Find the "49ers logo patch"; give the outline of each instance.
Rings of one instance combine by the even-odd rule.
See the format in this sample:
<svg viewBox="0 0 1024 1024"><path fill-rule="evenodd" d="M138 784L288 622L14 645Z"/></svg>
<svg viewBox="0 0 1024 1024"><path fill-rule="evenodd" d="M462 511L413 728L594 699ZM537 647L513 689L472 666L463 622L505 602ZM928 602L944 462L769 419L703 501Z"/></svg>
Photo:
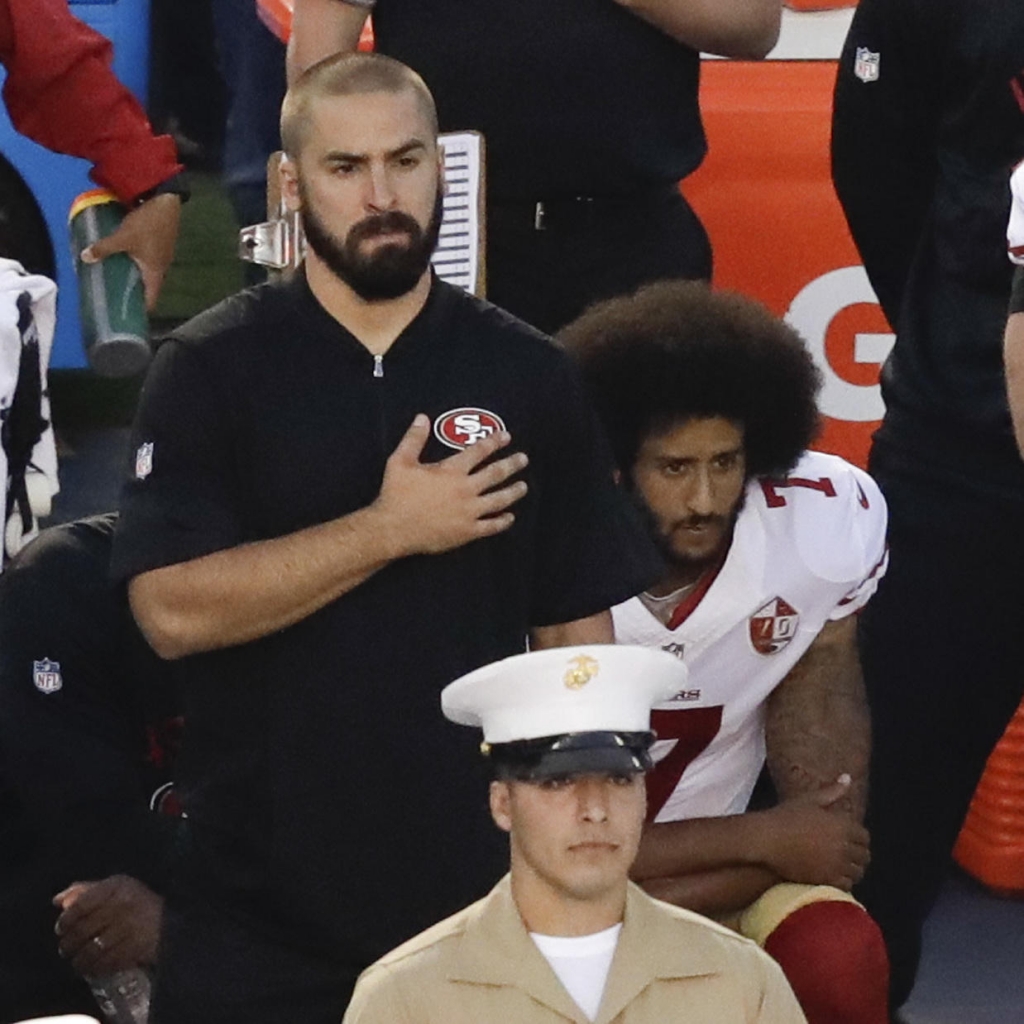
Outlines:
<svg viewBox="0 0 1024 1024"><path fill-rule="evenodd" d="M497 432L506 430L503 420L492 412L480 408L464 407L451 410L438 417L434 423L434 433L438 440L447 446L459 450L467 448Z"/></svg>
<svg viewBox="0 0 1024 1024"><path fill-rule="evenodd" d="M749 622L751 642L758 653L765 655L777 653L785 647L796 635L799 621L799 613L781 597L777 597L753 614Z"/></svg>

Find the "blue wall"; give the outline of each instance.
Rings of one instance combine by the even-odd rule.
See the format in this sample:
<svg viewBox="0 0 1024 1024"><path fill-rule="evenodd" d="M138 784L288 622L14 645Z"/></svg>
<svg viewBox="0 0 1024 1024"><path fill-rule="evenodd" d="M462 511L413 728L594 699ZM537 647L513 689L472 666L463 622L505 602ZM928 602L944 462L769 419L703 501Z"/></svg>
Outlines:
<svg viewBox="0 0 1024 1024"><path fill-rule="evenodd" d="M0 151L18 169L35 195L48 225L57 263L58 303L57 327L51 366L61 368L84 367L86 362L81 340L77 290L71 258L67 222L71 202L80 193L95 186L87 176L89 165L86 161L54 154L17 134L0 105ZM70 0L71 11L114 43L114 71L144 103L147 89L149 46L149 0Z"/></svg>

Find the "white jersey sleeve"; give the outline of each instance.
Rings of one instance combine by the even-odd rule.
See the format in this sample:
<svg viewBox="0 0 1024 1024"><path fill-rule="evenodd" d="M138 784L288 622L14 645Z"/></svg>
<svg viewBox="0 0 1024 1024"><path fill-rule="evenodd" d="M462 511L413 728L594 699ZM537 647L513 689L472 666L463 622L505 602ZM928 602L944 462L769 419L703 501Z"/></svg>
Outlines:
<svg viewBox="0 0 1024 1024"><path fill-rule="evenodd" d="M1024 265L1024 161L1015 168L1010 180L1012 199L1007 231L1008 258L1017 265Z"/></svg>
<svg viewBox="0 0 1024 1024"><path fill-rule="evenodd" d="M809 451L786 479L784 489L786 499L792 503L791 536L800 559L810 572L823 581L851 583L828 617L833 620L841 619L863 607L874 593L887 565L887 509L883 495L874 480L867 473L838 457ZM772 489L779 495L781 485L761 482L768 503ZM821 504L823 497L829 500L827 506Z"/></svg>

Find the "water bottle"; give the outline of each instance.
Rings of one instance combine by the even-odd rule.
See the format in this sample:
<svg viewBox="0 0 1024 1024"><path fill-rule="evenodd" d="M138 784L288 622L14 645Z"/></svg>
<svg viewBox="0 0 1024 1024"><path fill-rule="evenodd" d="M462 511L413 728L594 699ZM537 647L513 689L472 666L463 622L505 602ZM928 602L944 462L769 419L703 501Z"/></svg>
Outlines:
<svg viewBox="0 0 1024 1024"><path fill-rule="evenodd" d="M90 988L104 1018L110 1024L146 1024L149 1010L151 983L148 973L141 968L131 968L103 977L89 979Z"/></svg>
<svg viewBox="0 0 1024 1024"><path fill-rule="evenodd" d="M102 189L88 191L77 197L72 205L69 220L75 270L78 279L80 315L86 354L90 365L99 375L109 377L127 377L141 373L149 363L152 353L148 340L148 325L141 272L132 258L125 253L116 253L94 264L83 263L80 258L81 251L114 231L124 218L125 209L112 193Z"/></svg>

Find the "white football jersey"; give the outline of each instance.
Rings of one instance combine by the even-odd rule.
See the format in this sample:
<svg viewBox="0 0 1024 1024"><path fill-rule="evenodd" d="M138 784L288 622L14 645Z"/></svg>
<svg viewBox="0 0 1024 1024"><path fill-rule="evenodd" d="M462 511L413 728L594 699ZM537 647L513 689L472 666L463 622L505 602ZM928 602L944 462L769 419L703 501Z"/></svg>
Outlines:
<svg viewBox="0 0 1024 1024"><path fill-rule="evenodd" d="M727 556L717 575L686 598L680 606L676 628L668 629L636 597L612 609L617 642L661 648L680 657L690 670L688 688L654 710L651 723L659 738L652 751L657 764L648 779L648 811L655 822L744 812L765 759L765 700L810 646L827 621L842 619L866 604L886 568L886 506L877 485L867 474L838 457L808 451L785 480L754 479L749 483Z"/></svg>

